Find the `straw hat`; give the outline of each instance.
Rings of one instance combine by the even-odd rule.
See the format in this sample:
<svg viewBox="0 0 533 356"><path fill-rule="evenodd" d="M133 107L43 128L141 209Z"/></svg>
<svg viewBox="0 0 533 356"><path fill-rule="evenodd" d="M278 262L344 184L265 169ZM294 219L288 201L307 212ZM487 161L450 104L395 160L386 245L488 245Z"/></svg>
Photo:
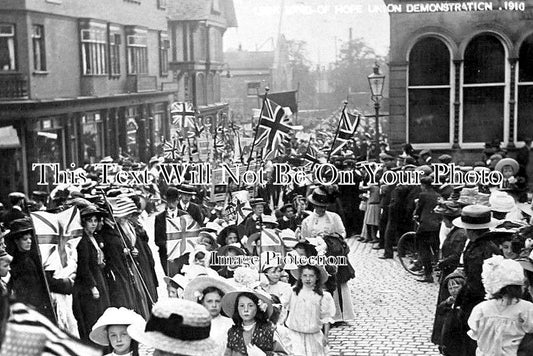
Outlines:
<svg viewBox="0 0 533 356"><path fill-rule="evenodd" d="M263 198L253 198L249 200L249 203L252 208L257 205L267 205Z"/></svg>
<svg viewBox="0 0 533 356"><path fill-rule="evenodd" d="M184 290L184 299L193 301L195 302L199 300L198 295L203 293L204 290L209 287L215 287L221 290L225 294L236 290L237 288L233 285L229 283L227 279L220 277L202 276L198 276L189 282L187 286Z"/></svg>
<svg viewBox="0 0 533 356"><path fill-rule="evenodd" d="M318 206L324 207L330 204L330 200L328 195L326 191L319 187L318 187L313 190L313 191L311 195L307 197L308 201L312 203L313 205Z"/></svg>
<svg viewBox="0 0 533 356"><path fill-rule="evenodd" d="M461 214L461 206L457 201L450 199L447 200L439 201L437 205L434 209L434 212L441 215L454 218L460 216Z"/></svg>
<svg viewBox="0 0 533 356"><path fill-rule="evenodd" d="M519 165L517 161L511 158L506 158L499 160L495 167L495 170L498 171L502 172L504 166L511 166L514 175L516 175L519 169Z"/></svg>
<svg viewBox="0 0 533 356"><path fill-rule="evenodd" d="M235 311L235 303L238 296L242 293L248 292L255 295L262 301L267 304L267 308L266 312L269 317L272 315L273 310L272 301L270 295L260 290L254 290L246 288L241 288L236 290L226 293L222 299L222 308L224 312L227 316L232 317Z"/></svg>
<svg viewBox="0 0 533 356"><path fill-rule="evenodd" d="M183 355L192 356L218 356L218 344L209 336L211 328L211 317L208 311L202 306L196 303L181 299L172 298L159 301L153 306L149 319L144 328L136 324L130 325L127 330L129 335L135 340L140 343L157 350L173 354L177 352Z"/></svg>
<svg viewBox="0 0 533 356"><path fill-rule="evenodd" d="M180 274L176 274L172 277L164 276L163 279L167 285L171 283L172 282L176 284L181 288L185 290L189 282L187 278L184 276Z"/></svg>
<svg viewBox="0 0 533 356"><path fill-rule="evenodd" d="M486 229L495 227L498 224L496 220L491 217L491 211L489 207L481 205L471 205L464 207L461 213L461 216L453 220L453 223L456 227L473 230Z"/></svg>
<svg viewBox="0 0 533 356"><path fill-rule="evenodd" d="M489 202L492 211L499 212L503 212L507 213L513 210L515 206L515 202L513 198L508 194L504 192L500 191L495 191L490 195Z"/></svg>
<svg viewBox="0 0 533 356"><path fill-rule="evenodd" d="M86 217L94 215L98 217L103 215L105 214L94 205L92 205L92 204L87 206L80 211L80 216L82 219Z"/></svg>
<svg viewBox="0 0 533 356"><path fill-rule="evenodd" d="M113 215L118 218L126 217L131 214L139 212L136 205L131 198L125 196L121 196L114 200L109 199L112 207Z"/></svg>
<svg viewBox="0 0 533 356"><path fill-rule="evenodd" d="M137 324L142 327L145 323L144 318L132 310L122 307L118 308L114 307L109 307L100 317L94 325L89 335L90 339L97 344L103 346L108 346L109 342L107 330L110 325L128 325Z"/></svg>

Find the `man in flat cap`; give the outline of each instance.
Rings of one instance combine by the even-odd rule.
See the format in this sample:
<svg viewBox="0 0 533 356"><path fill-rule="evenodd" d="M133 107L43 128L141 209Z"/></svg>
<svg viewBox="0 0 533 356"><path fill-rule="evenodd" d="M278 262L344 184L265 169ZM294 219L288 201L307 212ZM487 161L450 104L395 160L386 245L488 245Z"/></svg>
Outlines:
<svg viewBox="0 0 533 356"><path fill-rule="evenodd" d="M193 185L183 184L178 187L179 198L180 197L177 208L181 210L186 211L199 225L203 226L204 222L204 218L203 216L202 209L196 204L191 201L192 197L197 194Z"/></svg>

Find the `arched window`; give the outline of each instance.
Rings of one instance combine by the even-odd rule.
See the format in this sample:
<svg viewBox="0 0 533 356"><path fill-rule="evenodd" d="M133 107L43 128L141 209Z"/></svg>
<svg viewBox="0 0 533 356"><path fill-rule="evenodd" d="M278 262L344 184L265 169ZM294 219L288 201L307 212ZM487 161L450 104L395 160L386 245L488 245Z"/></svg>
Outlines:
<svg viewBox="0 0 533 356"><path fill-rule="evenodd" d="M409 106L409 136L408 140L412 143L450 143L450 93L451 89L450 82L450 51L442 40L432 37L426 37L417 42L413 47L409 55L409 84L408 88Z"/></svg>
<svg viewBox="0 0 533 356"><path fill-rule="evenodd" d="M207 105L206 96L206 81L204 73L197 73L196 80L196 104L199 105Z"/></svg>
<svg viewBox="0 0 533 356"><path fill-rule="evenodd" d="M520 47L519 58L519 70L518 93L518 122L517 141L523 141L525 137L533 138L533 35L529 35Z"/></svg>
<svg viewBox="0 0 533 356"><path fill-rule="evenodd" d="M505 65L505 50L502 44L494 35L482 34L473 38L466 48L464 55L463 109L463 142L491 142L503 140L504 114Z"/></svg>

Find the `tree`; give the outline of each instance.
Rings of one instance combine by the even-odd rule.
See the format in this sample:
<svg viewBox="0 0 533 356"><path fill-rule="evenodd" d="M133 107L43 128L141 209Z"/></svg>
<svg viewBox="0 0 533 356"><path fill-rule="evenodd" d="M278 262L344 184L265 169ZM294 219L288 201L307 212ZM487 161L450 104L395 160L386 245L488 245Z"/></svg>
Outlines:
<svg viewBox="0 0 533 356"><path fill-rule="evenodd" d="M339 104L349 96L349 104L364 110L370 99L370 90L367 77L371 73L376 60L380 66L380 70L386 74L386 58L376 54L374 50L366 44L364 40L360 38L356 38L346 42L342 46L337 60L331 73L331 85L334 89L334 97Z"/></svg>
<svg viewBox="0 0 533 356"><path fill-rule="evenodd" d="M314 99L316 94L314 74L311 71L311 62L307 56L307 42L300 40L287 40L289 60L291 63L293 70L293 80L294 86L299 85L299 107L304 108L313 108Z"/></svg>

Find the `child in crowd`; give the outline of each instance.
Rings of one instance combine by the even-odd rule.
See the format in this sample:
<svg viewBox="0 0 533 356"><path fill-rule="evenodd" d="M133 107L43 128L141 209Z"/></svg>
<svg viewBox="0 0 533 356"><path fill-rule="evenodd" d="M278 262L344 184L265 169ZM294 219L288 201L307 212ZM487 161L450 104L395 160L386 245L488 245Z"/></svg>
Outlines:
<svg viewBox="0 0 533 356"><path fill-rule="evenodd" d="M519 262L499 256L493 256L483 262L482 280L489 299L479 304L474 308L468 321L470 330L468 334L472 339L477 340L477 345L476 355L490 355L499 356L516 355L520 344L526 333L533 333L533 303L528 302L521 299L524 282L524 272Z"/></svg>
<svg viewBox="0 0 533 356"><path fill-rule="evenodd" d="M97 321L93 327L89 337L92 341L99 345L112 348L112 352L104 356L114 356L118 355L137 356L139 355L137 342L133 341L127 331L127 326L136 324L142 326L146 322L142 317L133 311L122 307L121 308L109 307Z"/></svg>
<svg viewBox="0 0 533 356"><path fill-rule="evenodd" d="M442 355L459 355L463 354L464 347L460 341L461 339L460 335L463 334L459 317L460 310L455 305L456 298L465 283L465 277L464 273L461 269L457 269L446 277L443 281L442 285L446 287L449 296L437 306L437 310L436 313L437 317L442 319L442 324L433 326L440 329L434 330L434 334L438 334L439 348Z"/></svg>
<svg viewBox="0 0 533 356"><path fill-rule="evenodd" d="M291 355L300 356L312 355L317 356L322 356L327 354L329 328L335 314L335 304L333 298L330 293L323 291L322 285L327 281L328 275L324 268L311 265L305 265L296 270L291 271L297 279L296 285L293 290L288 300L284 304L284 308L288 309L288 316L285 324L289 330L289 334L291 341Z"/></svg>
<svg viewBox="0 0 533 356"><path fill-rule="evenodd" d="M183 298L183 293L188 283L187 279L183 275L177 274L171 278L167 276L163 278L167 286L167 292L169 298Z"/></svg>

